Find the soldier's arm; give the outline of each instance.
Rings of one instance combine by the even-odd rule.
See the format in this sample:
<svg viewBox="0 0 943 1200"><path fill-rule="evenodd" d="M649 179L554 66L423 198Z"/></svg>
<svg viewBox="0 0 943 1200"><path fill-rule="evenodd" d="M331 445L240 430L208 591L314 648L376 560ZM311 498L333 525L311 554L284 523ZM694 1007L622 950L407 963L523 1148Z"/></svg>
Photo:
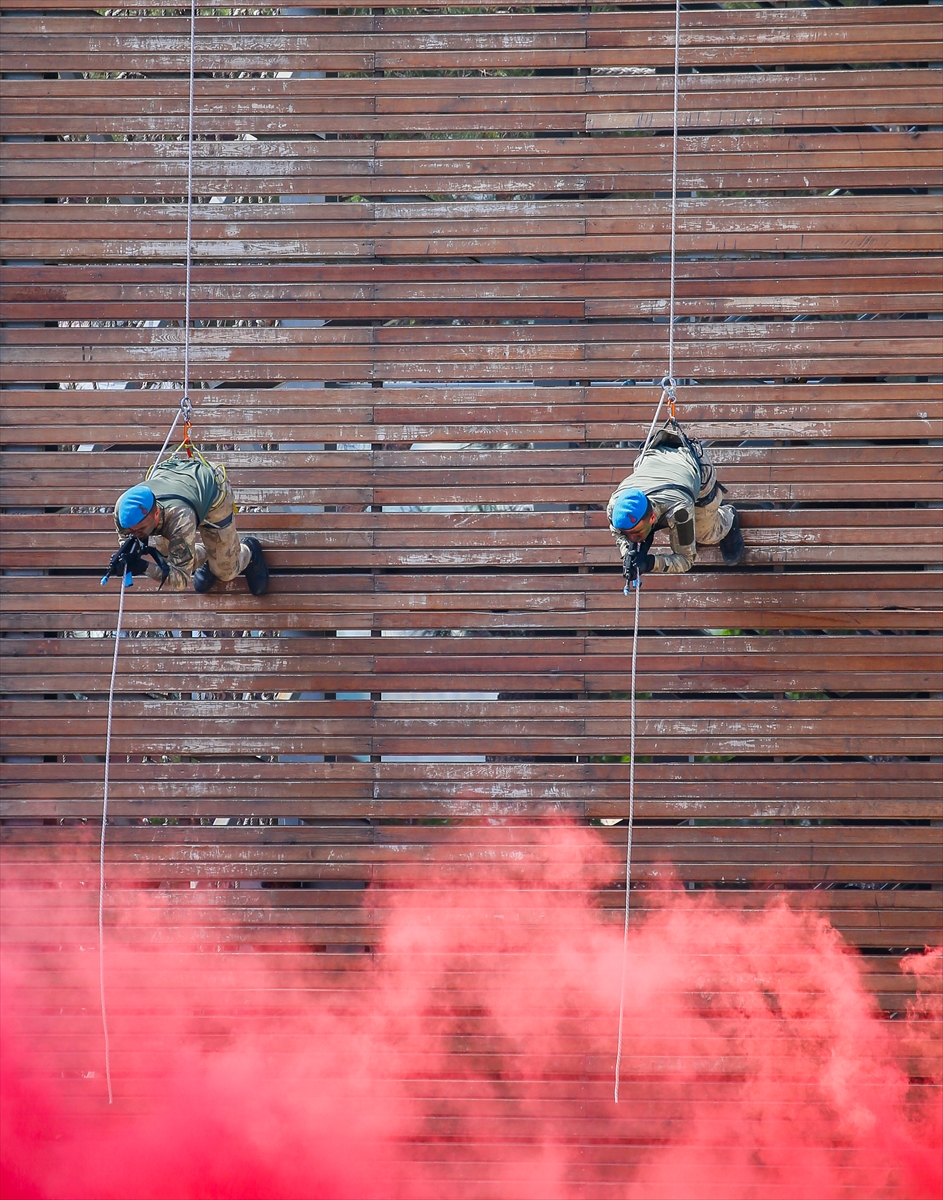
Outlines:
<svg viewBox="0 0 943 1200"><path fill-rule="evenodd" d="M189 507L166 507L160 538L166 540L167 549L164 555L169 567L169 573L162 590L177 592L188 590L197 565L196 552L197 523L195 514ZM159 583L161 578L161 570L152 562L147 568L146 574Z"/></svg>
<svg viewBox="0 0 943 1200"><path fill-rule="evenodd" d="M694 528L694 510L693 504L689 507L680 505L669 513L667 521L671 548L671 553L655 552L655 572L677 574L688 572L696 559L696 544Z"/></svg>

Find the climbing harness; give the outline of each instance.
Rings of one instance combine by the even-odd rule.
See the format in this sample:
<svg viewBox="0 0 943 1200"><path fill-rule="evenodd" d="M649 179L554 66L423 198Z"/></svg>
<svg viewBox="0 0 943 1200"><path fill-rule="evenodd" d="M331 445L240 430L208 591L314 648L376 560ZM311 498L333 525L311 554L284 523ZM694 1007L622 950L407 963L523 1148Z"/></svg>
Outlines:
<svg viewBox="0 0 943 1200"><path fill-rule="evenodd" d="M650 449L664 404L668 402L668 422L680 435L685 445L690 447L690 443L681 430L676 417L676 381L674 377L674 345L677 193L679 124L679 77L681 0L675 0L671 195L668 342L668 370L661 382L661 395L639 459L643 458ZM624 918L617 1045L614 1073L614 1102L618 1104L622 1054L629 923L634 814L636 719L636 673L641 583L641 576L637 574L634 581L635 605L631 668L629 802L626 853Z"/></svg>
<svg viewBox="0 0 943 1200"><path fill-rule="evenodd" d="M166 437L154 463L146 475L148 479L159 464L181 418L184 423L184 438L174 453L185 450L189 459L195 453L206 464L206 460L192 442L192 405L189 398L190 362L193 187L196 0L190 2L187 193L183 396ZM126 589L133 583L130 571L126 569L121 578L118 612L114 637L114 650L108 697L99 870L98 933L100 1010L103 1031L105 1070L109 1105L114 1104L110 1062L110 1046L105 996L104 942L105 852L115 685ZM107 583L109 575L100 582Z"/></svg>

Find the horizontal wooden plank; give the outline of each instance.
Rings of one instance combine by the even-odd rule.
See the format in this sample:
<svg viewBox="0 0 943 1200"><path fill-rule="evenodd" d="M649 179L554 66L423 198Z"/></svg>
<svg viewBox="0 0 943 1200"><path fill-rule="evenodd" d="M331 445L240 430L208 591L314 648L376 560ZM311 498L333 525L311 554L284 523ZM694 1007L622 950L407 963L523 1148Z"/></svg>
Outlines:
<svg viewBox="0 0 943 1200"><path fill-rule="evenodd" d="M260 537L271 569L277 572L275 590L298 591L302 581L283 579L284 572L357 568L481 567L600 566L618 567L620 559L603 521L568 520L549 530L538 517L503 524L497 517L489 523L452 517L460 528L453 534L445 521L434 527L402 520L387 527L377 519L364 526L351 516L340 522L315 516L277 519L247 514L239 523L240 531ZM940 567L941 539L930 510L901 509L894 523L884 522L870 535L865 524L843 526L839 509L835 524L805 520L801 511L785 524L769 519L770 514L743 509L741 519L746 545L742 568L787 564L793 568L887 566L898 563L904 546L910 566ZM112 531L99 531L105 521L69 523L81 536L81 548L63 541L54 519L37 520L26 517L6 519L4 566L11 570L93 572L104 566L116 547ZM696 568L714 570L723 563L718 550L709 546L698 549ZM241 592L242 584L217 585L213 597ZM655 549L667 549L668 543L659 536Z"/></svg>
<svg viewBox="0 0 943 1200"><path fill-rule="evenodd" d="M627 737L629 701L579 701L423 700L410 697L403 700L189 701L183 717L178 701L140 700L123 702L113 721L113 753L177 754L183 745L198 743L204 756L240 754L518 754L526 756L620 753ZM637 721L640 754L839 755L884 754L939 755L940 704L934 701L844 700L735 700L639 701ZM0 705L5 715L1 754L94 753L102 742L103 702L7 700ZM56 723L49 733L40 732L46 719Z"/></svg>
<svg viewBox="0 0 943 1200"><path fill-rule="evenodd" d="M443 382L486 378L567 379L577 375L657 377L665 365L664 332L654 325L634 325L628 341L626 326L525 325L500 327L500 342L494 326L276 329L254 328L195 330L192 340L191 373L197 378L224 373L229 380L342 379L429 379ZM940 366L940 321L878 321L870 322L866 338L860 322L758 322L682 325L676 340L676 370L692 377L717 378L768 375L850 374L888 374L900 368L903 359L912 373L932 373ZM5 381L107 381L127 379L163 381L182 370L183 335L179 329L97 328L44 330L8 327L2 331Z"/></svg>
<svg viewBox="0 0 943 1200"><path fill-rule="evenodd" d="M468 385L444 388L345 388L213 389L193 392L197 430L207 441L253 441L402 443L429 439L458 442L621 440L627 436L643 439L660 392L650 387L521 387ZM878 437L883 441L937 437L943 432L943 403L934 384L709 385L680 391L683 415L700 437L814 439ZM161 443L173 415L176 403L157 404L153 394L99 389L82 396L82 405L65 407L61 391L30 388L24 395L9 391L0 412L0 436L7 444L48 442Z"/></svg>
<svg viewBox="0 0 943 1200"><path fill-rule="evenodd" d="M463 78L446 73L423 76L421 84L411 76L265 77L199 77L194 95L196 116L240 111L239 106L258 108L268 101L283 111L301 111L341 111L340 104L365 98L377 100L375 111L444 111L446 100L451 111L496 111L500 102L528 101L537 106L573 106L575 96L585 106L615 105L618 110L672 111L673 78L649 71L565 76L520 75L480 76L471 92ZM800 102L804 105L846 103L849 91L872 102L901 97L918 102L939 104L935 70L899 66L890 68L827 70L791 69L702 74L681 73L678 102L682 113L710 107L711 101L733 95L741 107L745 93L761 107ZM188 82L183 77L131 79L100 75L84 78L35 79L27 76L8 80L0 111L35 109L52 112L58 97L71 101L63 110L80 108L83 100L107 99L116 104L134 97L153 111L187 112ZM452 14L449 21L462 20L458 14ZM559 24L560 14L549 20Z"/></svg>
<svg viewBox="0 0 943 1200"><path fill-rule="evenodd" d="M672 15L666 10L632 14L632 30L626 30L626 15L618 12L594 13L572 9L552 16L539 13L452 13L442 16L419 13L356 13L222 14L205 21L198 15L196 37L239 34L248 35L270 34L286 39L295 34L336 34L376 37L402 36L414 44L430 40L422 35L435 34L466 43L496 33L543 33L551 39L575 30L623 34L644 28L672 30ZM799 29L849 25L858 30L908 23L925 34L935 31L935 16L919 5L901 5L881 10L819 9L813 6L781 10L692 10L686 14L684 31L695 38L698 30L711 30L720 26ZM181 16L158 14L146 17L100 14L93 27L102 34L165 35L170 45L189 33L189 25ZM89 27L84 15L79 18L29 13L4 17L2 31L24 35L89 34Z"/></svg>
<svg viewBox="0 0 943 1200"><path fill-rule="evenodd" d="M121 761L112 764L110 810L121 817L270 817L354 819L565 816L625 817L629 764L621 762L459 763L350 762L156 763ZM943 815L938 764L916 761L877 762L819 761L742 763L735 759L725 763L637 763L636 802L639 819L925 819L939 820ZM66 756L67 762L6 762L0 793L0 816L16 818L100 818L102 766Z"/></svg>
<svg viewBox="0 0 943 1200"><path fill-rule="evenodd" d="M471 630L627 629L629 617L618 574L481 574L450 571L426 574L274 576L269 601L261 605L243 589L224 590L205 596L188 593L171 596L135 588L128 593L124 622L125 629L215 629L256 630L369 629ZM898 570L892 573L784 574L695 573L678 577L654 577L646 583L646 611L657 629L743 628L751 629L939 629L941 620L939 585L935 574ZM7 576L3 582L8 601L0 610L0 627L5 631L112 630L116 600L91 577Z"/></svg>
<svg viewBox="0 0 943 1200"><path fill-rule="evenodd" d="M627 353L618 344L646 346L652 344L660 352L666 339L664 330L649 322L630 325L601 322L574 327L568 324L529 324L492 326L487 324L446 325L321 326L301 329L290 327L213 327L193 330L191 338L194 353L246 349L262 357L297 352L302 361L322 347L357 358L370 350L393 357L402 350L421 360L427 347L435 347L436 354L449 354L449 347L475 347L479 355L494 351L495 346L536 348L549 356L554 346L566 349L585 343L587 357ZM699 354L717 355L733 353L744 358L751 353L747 342L765 341L773 351L780 345L800 352L819 343L836 354L851 354L863 350L864 334L902 343L938 342L943 326L939 319L874 320L865 331L857 321L825 320L801 323L780 320L682 324L674 337L679 350L697 344ZM31 324L2 327L0 340L10 361L25 360L36 347L59 360L82 350L102 359L141 348L176 356L184 340L181 329L114 325L43 328Z"/></svg>
<svg viewBox="0 0 943 1200"><path fill-rule="evenodd" d="M287 199L254 209L221 209L219 204L195 201L192 216L195 234L224 228L297 232L318 224L328 232L357 233L373 228L379 236L424 232L434 225L466 234L503 226L501 222L528 225L544 222L551 231L556 223L569 232L579 223L589 232L621 231L646 220L653 229L667 229L670 222L670 202L659 198L573 198L562 200L547 198L528 200L376 202L365 201L325 202L316 208ZM810 230L866 229L887 223L893 214L901 225L917 230L935 230L932 198L921 194L892 194L875 196L856 195L771 197L679 196L677 204L677 227L686 234L696 233L703 222L751 232L769 230L779 220L804 221ZM186 206L174 202L133 204L106 201L82 206L44 205L31 202L10 206L7 237L26 229L34 236L46 229L51 237L63 223L94 236L115 223L155 236L185 233ZM572 265L573 278L593 278L596 264ZM421 275L426 263L409 264ZM608 145L609 154L622 148L619 142ZM623 271L643 264L624 263ZM385 274L382 267L374 273L378 280ZM86 143L58 143L65 148ZM392 278L403 278L401 268ZM33 143L39 148L50 143ZM124 143L133 146L152 143Z"/></svg>
<svg viewBox="0 0 943 1200"><path fill-rule="evenodd" d="M598 19L590 15L567 28L523 26L512 32L515 18L506 16L488 31L489 17L473 18L473 33L455 27L449 17L439 24L431 17L422 32L410 32L408 19L386 18L386 29L361 25L332 31L329 18L276 18L214 18L210 29L198 27L195 64L197 72L291 70L396 71L458 69L493 70L534 70L671 65L673 61L673 20L667 10L634 14L629 28L624 17L592 27ZM895 6L882 13L827 9L691 11L681 26L681 48L687 66L779 65L785 60L807 66L830 63L924 63L934 59L935 28L921 6ZM186 71L188 60L186 25L177 18L98 18L91 33L86 22L63 17L4 18L3 71Z"/></svg>
<svg viewBox="0 0 943 1200"><path fill-rule="evenodd" d="M443 905L471 922L493 919L494 895L458 899L446 887L384 888L381 871L372 868L370 888L238 887L174 887L168 879L159 890L131 892L121 886L128 880L120 865L110 863L112 892L105 922L111 932L120 924L125 932L144 931L155 923L181 921L211 938L218 932L241 929L263 943L291 927L299 940L313 936L343 943L357 939L373 946L381 940L390 909L408 907L417 923L432 925ZM797 890L786 887L775 890L773 897L800 911L823 913L850 943L877 948L933 943L940 933L940 891L847 891ZM24 882L4 888L4 935L12 931L18 941L42 937L43 926L55 925L64 939L79 926L93 926L97 908L96 893L67 885L51 904L48 892ZM520 915L520 925L539 931L548 921L567 923L560 912L560 892L550 893L544 901L539 889L529 889L528 910ZM738 889L732 902L722 890L711 897L720 906L754 914L773 902L769 892ZM598 911L607 922L622 916L623 896L615 889L592 894ZM657 889L638 896L640 913L657 912L662 905ZM63 859L58 854L37 855L37 870L58 871ZM202 863L190 863L191 874L201 877ZM152 862L155 879L167 864ZM679 878L684 878L688 864L678 863ZM643 849L639 856L643 869L648 856ZM16 877L18 858L9 860ZM578 888L569 893L578 904Z"/></svg>
<svg viewBox="0 0 943 1200"><path fill-rule="evenodd" d="M175 639L171 645L155 645L151 639L131 639L118 663L119 694L192 691L196 677L202 690L280 691L415 691L510 690L543 692L602 692L623 690L630 666L631 649L622 638L551 638L532 640L469 637L456 646L451 639L375 639L334 638L327 647L323 638L292 639L276 647L258 639ZM943 662L939 637L869 637L864 648L858 637L805 638L641 638L638 689L649 692L725 690L754 691L933 691L943 682ZM7 639L0 651L3 691L17 693L64 691L99 693L108 690L112 653L107 639Z"/></svg>
<svg viewBox="0 0 943 1200"><path fill-rule="evenodd" d="M540 447L478 446L466 444L444 447L434 444L412 448L278 449L231 450L222 452L238 486L239 472L267 473L274 484L296 472L314 471L332 481L337 474L368 482L372 477L379 487L392 482L398 472L428 471L444 476L487 478L487 471L530 471L539 482L541 471L567 471L566 484L612 479L613 487L631 469L636 447ZM848 470L898 468L904 476L910 468L918 471L938 465L936 449L928 440L919 445L872 443L848 446L837 464L835 447L814 444L754 445L712 445L709 452L718 471L750 480L750 471L777 469L803 479L806 467L821 470L825 464ZM154 462L149 450L74 451L11 449L4 453L5 468L38 478L41 473L57 476L65 485L72 474L93 485L99 475L112 475L117 489L126 474L136 477Z"/></svg>
<svg viewBox="0 0 943 1200"><path fill-rule="evenodd" d="M584 160L604 170L624 159L644 171L647 163L660 167L671 158L672 138L663 133L651 138L550 137L535 139L359 139L355 140L285 139L274 141L195 141L194 146L194 178L201 183L208 171L281 174L288 159L310 176L318 171L367 173L369 163L375 173L413 175L425 172L437 175L517 169L509 160L520 159L525 170L549 172L556 163L565 161L574 172ZM878 131L865 134L830 132L811 137L806 134L711 134L679 137L678 152L688 171L710 156L762 161L764 154L786 158L804 156L812 167L831 154L839 165L878 164L882 156L921 158L940 148L940 131ZM109 164L122 163L128 180L135 174L155 176L181 174L185 180L188 157L187 144L177 141L35 141L10 142L5 153L7 176L12 180L26 174L26 163L41 177L59 178L66 167L77 175L82 170L91 178L109 171Z"/></svg>
<svg viewBox="0 0 943 1200"><path fill-rule="evenodd" d="M667 266L662 262L517 264L463 265L466 283L456 283L453 267L435 262L382 264L367 260L342 264L269 262L264 276L231 262L215 267L197 262L193 268L192 311L196 317L239 316L262 320L288 316L339 320L360 316L425 319L443 316L463 318L650 317L665 314L668 290ZM932 256L763 260L690 260L683 251L677 268L676 311L681 315L722 315L779 314L786 317L833 312L912 312L936 308L941 260ZM182 268L150 263L131 270L119 264L5 267L4 313L11 321L50 313L53 318L181 318L184 300ZM784 224L793 219L784 214L776 219Z"/></svg>
<svg viewBox="0 0 943 1200"><path fill-rule="evenodd" d="M409 258L421 255L453 257L513 254L576 254L609 255L645 252L664 253L670 246L670 219L499 219L477 222L427 223L419 219L391 227L381 222L340 222L327 227L310 216L304 221L283 226L268 222L205 222L195 227L192 252L197 258L221 260L246 258L280 261L360 257ZM939 253L943 242L935 216L890 214L872 217L857 228L838 214L827 220L820 217L768 218L765 229L751 230L749 219L697 217L679 230L685 252L843 253L869 250L879 238L883 252ZM133 223L86 225L66 219L54 224L7 226L7 237L1 247L4 258L123 261L132 253L148 261L179 260L186 255L185 229L156 221L145 227Z"/></svg>
<svg viewBox="0 0 943 1200"><path fill-rule="evenodd" d="M215 295L238 297L241 290L261 298L276 298L276 289L290 286L296 299L312 298L315 289L326 288L334 299L418 300L468 297L469 288L455 279L454 264L425 259L403 263L364 261L269 265L264 275L238 262L218 266L195 262L191 286L195 298L206 301ZM791 279L813 280L820 286L828 276L836 290L853 294L879 285L873 280L907 280L912 291L932 293L938 285L938 257L882 257L879 246L860 257L755 260L686 258L683 249L675 271L684 297L710 296L733 284L770 296ZM628 288L644 288L644 298L663 297L670 267L663 260L597 261L463 263L463 272L485 299L599 300L624 298ZM109 287L121 288L120 296L132 298L152 289L159 298L182 298L185 275L180 267L157 263L43 266L38 264L4 266L11 299L26 293L27 286L46 287L48 301L93 295L96 288L106 298ZM868 204L859 198L852 201L814 198L805 206L798 197L783 204L778 197L732 199L721 197L705 205L704 220L762 220L762 207L769 205L768 222L816 218L836 211L849 217ZM588 207L601 219L630 218L637 211L653 220L663 217L663 201L599 201L569 203L536 201L520 208L570 212L574 218L583 221ZM415 202L415 212L431 222L486 217L493 209L506 215L516 207L489 202L455 202L435 206ZM893 214L921 213L923 209L908 197L882 197L879 212ZM113 223L123 220L126 209L104 203L81 206L113 215ZM318 206L326 225L345 204ZM36 211L37 205L28 202L9 206L11 213ZM414 201L389 206L393 212L414 212ZM288 201L275 207L291 213L301 207ZM164 208L177 220L179 205L168 203ZM57 218L61 219L64 205L48 205ZM18 222L7 215L8 229L17 230ZM370 210L380 206L351 204L352 208ZM82 284L87 292L72 290Z"/></svg>
<svg viewBox="0 0 943 1200"><path fill-rule="evenodd" d="M368 888L235 887L221 888L163 886L133 895L116 880L114 886L127 906L130 925L179 913L182 920L203 918L207 924L244 921L286 925L294 916L301 924L378 926L393 909L407 907L426 923L446 904L473 920L476 914L488 917L497 907L495 894L471 891L457 898L452 890L433 881L402 892L375 882ZM713 890L711 899L719 908L742 912L760 912L781 900L797 910L824 913L847 930L927 930L943 915L943 901L940 890L855 889L841 890L780 888L773 891ZM51 901L48 889L23 884L5 888L6 924L40 925L51 915L68 912L70 925L87 920L98 904L95 892L64 888ZM561 889L530 888L528 911L520 913L522 924L539 925L558 912ZM641 914L670 910L675 889L648 889L637 897ZM592 890L599 911L608 916L624 908L624 892L617 888ZM51 845L35 846L36 863L51 869L63 859ZM117 894L108 916L111 926L119 922ZM582 890L576 882L562 894L575 899ZM161 861L153 861L155 878L161 870ZM192 866L197 873L201 864L197 860Z"/></svg>
<svg viewBox="0 0 943 1200"><path fill-rule="evenodd" d="M237 119L241 133L259 137L278 135L367 135L483 132L515 133L550 132L648 131L662 128L671 118L665 110L609 112L610 98L586 97L590 104L548 99L539 105L530 95L515 103L501 99L498 111L484 109L481 100L476 105L455 103L455 111L437 111L433 105L415 105L420 111L380 112L393 106L389 100L356 97L344 102L339 113L326 103L308 112L292 101L290 114L279 111L273 103L205 105L198 118L201 134L228 135ZM785 97L782 108L734 108L735 96L727 97L730 107L701 108L679 114L679 127L686 132L760 128L768 129L804 127L818 129L855 126L937 124L941 117L935 97L910 98L903 87L889 97L885 91L869 103L867 96L857 96L855 105L837 101L831 106L799 107L800 97ZM62 98L48 104L20 104L2 119L11 136L80 136L92 129L104 136L156 136L179 133L186 115L180 115L179 105L113 104L96 97L83 104L71 104ZM172 115L157 115L141 109L168 108ZM713 104L723 103L724 97L715 97ZM600 110L584 113L584 107Z"/></svg>
<svg viewBox="0 0 943 1200"><path fill-rule="evenodd" d="M604 505L612 490L630 472L634 450L417 449L411 451L278 451L232 452L226 456L240 505ZM867 500L876 481L892 485L895 500L933 502L942 473L934 446L857 446L846 451L843 462L827 447L716 447L711 454L732 502L748 504L803 501L807 503ZM118 493L144 476L152 461L148 454L7 451L0 500L5 504L43 504L53 487L59 505L112 505ZM544 562L545 548L568 545L579 553L576 561L608 561L609 554L585 558L583 552L588 547L584 536L560 539L557 534L573 522L565 519L550 522L538 513L428 522L393 520L398 514L364 514L361 523L348 523L348 529L427 529L426 546L455 549L475 529L535 530L537 536L496 539L493 531L483 543L472 536L471 547L500 551L502 542L535 551ZM775 525L775 519L757 517L759 529L772 519L772 532L758 535L757 545L800 550L803 538ZM603 531L593 544L610 546L602 514L586 514L576 519L578 527ZM306 520L287 521L289 528L319 527L314 513ZM904 513L893 524L919 526L926 520ZM332 550L368 548L362 539L349 546L333 541ZM432 533L437 528L450 533L458 526L455 543ZM795 529L803 529L801 513L790 519ZM831 524L857 524L838 514ZM863 542L861 537L839 537L850 544ZM277 538L273 545L291 546L291 541ZM913 540L933 543L937 540L919 536ZM393 540L381 548L406 545ZM104 522L85 522L101 530Z"/></svg>
<svg viewBox="0 0 943 1200"><path fill-rule="evenodd" d="M417 194L435 190L452 194L547 191L547 176L566 176L569 192L664 189L671 156L669 138L546 138L531 140L484 139L381 141L200 142L194 164L195 187L212 195L293 194ZM898 186L931 187L939 184L939 135L933 132L865 134L824 133L815 135L813 147L801 135L710 135L680 139L679 189L687 190L867 187L883 172L893 169ZM118 170L128 195L179 194L187 179L185 146L177 142L76 142L10 143L5 154L3 190L9 197L59 195L109 196Z"/></svg>
<svg viewBox="0 0 943 1200"><path fill-rule="evenodd" d="M497 854L523 847L533 865L564 862L574 853L567 839L548 836L546 828L512 821L495 827L487 822L413 824L405 820L398 823L356 823L345 825L312 822L301 825L125 825L109 827L107 849L116 863L138 863L159 873L170 861L192 866L265 862L286 865L335 861L394 864L410 859L430 868L429 887L435 888L434 871L436 863L493 863ZM747 825L703 822L698 824L638 825L633 842L633 850L669 846L676 852L697 855L760 849L816 853L828 846L839 845L863 854L894 841L901 851L918 853L941 842L943 831L936 825L815 824L806 826L759 823ZM0 826L0 841L10 862L98 862L101 832L90 826L12 825ZM594 826L590 843L566 880L572 887L597 886L601 877L619 879L625 856L624 828ZM494 897L469 897L467 907L493 903ZM907 904L927 902L925 893L904 894ZM552 895L557 883L544 880L543 888ZM47 892L50 906L55 906L61 897ZM66 898L73 908L80 901ZM866 896L870 908L877 903Z"/></svg>

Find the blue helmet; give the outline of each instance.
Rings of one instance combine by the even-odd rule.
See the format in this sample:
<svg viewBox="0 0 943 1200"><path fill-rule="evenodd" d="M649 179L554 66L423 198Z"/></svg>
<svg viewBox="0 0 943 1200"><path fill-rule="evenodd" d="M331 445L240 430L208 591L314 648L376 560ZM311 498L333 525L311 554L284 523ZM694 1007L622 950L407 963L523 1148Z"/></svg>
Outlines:
<svg viewBox="0 0 943 1200"><path fill-rule="evenodd" d="M647 495L639 489L627 488L616 493L613 503L611 523L615 529L624 530L632 528L645 516L649 508L649 501Z"/></svg>
<svg viewBox="0 0 943 1200"><path fill-rule="evenodd" d="M156 498L152 489L145 484L137 484L124 492L118 499L115 506L115 513L118 525L123 530L130 529L141 521L152 512L156 503Z"/></svg>

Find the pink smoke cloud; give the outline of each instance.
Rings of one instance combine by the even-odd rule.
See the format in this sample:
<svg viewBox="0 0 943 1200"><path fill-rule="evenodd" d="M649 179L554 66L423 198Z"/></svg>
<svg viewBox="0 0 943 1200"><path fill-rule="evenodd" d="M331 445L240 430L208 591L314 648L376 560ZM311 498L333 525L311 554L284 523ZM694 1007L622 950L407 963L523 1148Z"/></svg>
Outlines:
<svg viewBox="0 0 943 1200"><path fill-rule="evenodd" d="M3 958L2 1195L10 1200L203 1200L386 1199L574 1200L599 1196L633 1200L830 1200L854 1195L919 1200L940 1195L939 1022L933 983L941 955L914 956L903 965L921 982L920 996L900 1033L878 1014L855 955L823 917L775 902L756 912L678 889L651 894L648 908L634 911L628 949L621 1104L611 1100L623 930L597 903L593 889L617 876L590 829L547 827L532 832L537 854L508 848L498 833L487 865L454 874L431 868L400 888L364 893L385 919L380 953L349 956L351 970L334 978L301 944L271 955L198 949L178 908L155 906L155 892L111 891L122 921L105 935L115 1106L104 1105L96 956L88 928L71 925L67 892L37 892L48 937L66 953L21 951L15 935Z"/></svg>

